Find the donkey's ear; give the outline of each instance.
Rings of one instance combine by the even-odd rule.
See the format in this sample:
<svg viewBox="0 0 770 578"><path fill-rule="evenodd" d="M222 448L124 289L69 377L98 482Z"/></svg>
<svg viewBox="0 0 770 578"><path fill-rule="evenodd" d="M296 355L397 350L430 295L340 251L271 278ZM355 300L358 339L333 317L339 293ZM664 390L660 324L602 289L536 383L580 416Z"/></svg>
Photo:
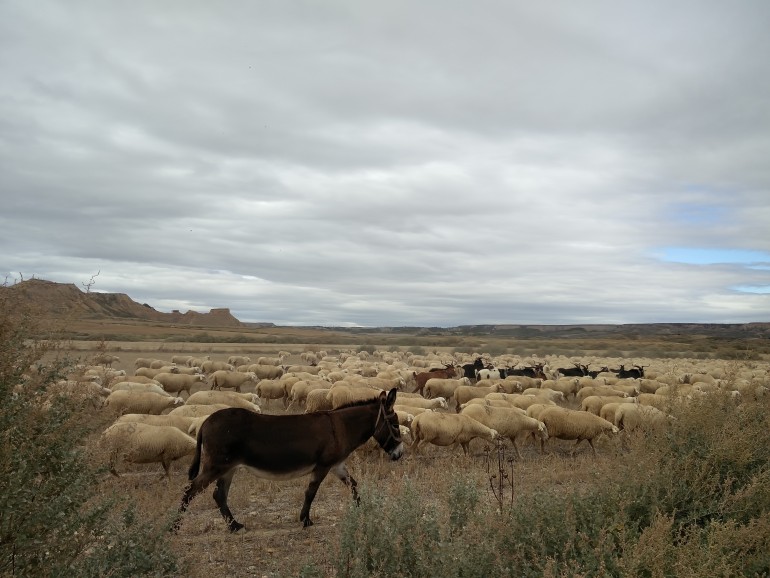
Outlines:
<svg viewBox="0 0 770 578"><path fill-rule="evenodd" d="M390 410L393 406L394 405L396 400L397 390L396 388L392 388L388 393L387 398L385 404L386 409Z"/></svg>

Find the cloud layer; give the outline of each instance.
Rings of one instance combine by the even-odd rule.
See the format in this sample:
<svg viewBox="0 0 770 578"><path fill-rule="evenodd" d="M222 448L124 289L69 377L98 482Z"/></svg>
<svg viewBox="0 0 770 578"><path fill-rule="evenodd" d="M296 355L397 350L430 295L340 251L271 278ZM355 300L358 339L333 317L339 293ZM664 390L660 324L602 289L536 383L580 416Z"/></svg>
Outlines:
<svg viewBox="0 0 770 578"><path fill-rule="evenodd" d="M770 322L770 82L765 63L770 44L765 28L770 8L765 2L531 3L520 2L258 3L60 3L11 1L0 5L0 200L0 268L12 279L20 274L81 285L98 271L94 291L124 292L161 310L230 307L239 320L312 325L452 325L482 323Z"/></svg>

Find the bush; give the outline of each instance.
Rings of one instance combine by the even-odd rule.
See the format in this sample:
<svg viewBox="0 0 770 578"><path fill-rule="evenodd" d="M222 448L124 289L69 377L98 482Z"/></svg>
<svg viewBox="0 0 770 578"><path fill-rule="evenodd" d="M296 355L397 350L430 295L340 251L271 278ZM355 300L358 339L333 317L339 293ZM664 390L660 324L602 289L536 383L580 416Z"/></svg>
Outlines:
<svg viewBox="0 0 770 578"><path fill-rule="evenodd" d="M101 422L89 406L72 398L48 396L47 386L60 377L68 362L64 359L45 366L40 361L56 344L29 339L33 335L42 335L41 326L33 312L18 305L6 291L0 298L0 418L0 575L29 576L102 576L171 575L179 569L165 544L165 525L161 522L149 523L140 519L124 499L114 495L100 495L95 482L104 473L91 464L83 442Z"/></svg>
<svg viewBox="0 0 770 578"><path fill-rule="evenodd" d="M627 442L628 451L616 455L610 467L596 473L591 482L572 486L570 491L539 488L538 484L516 488L517 494L505 508L497 508L497 501L481 501L479 479L454 478L447 489L430 488L447 496L437 501L434 493L419 497L409 483L391 495L366 496L360 508L351 507L344 517L337 576L478 576L493 577L652 576L770 576L770 432L770 403L766 400L737 404L727 395L716 395L672 407L676 418L666 430L629 435Z"/></svg>

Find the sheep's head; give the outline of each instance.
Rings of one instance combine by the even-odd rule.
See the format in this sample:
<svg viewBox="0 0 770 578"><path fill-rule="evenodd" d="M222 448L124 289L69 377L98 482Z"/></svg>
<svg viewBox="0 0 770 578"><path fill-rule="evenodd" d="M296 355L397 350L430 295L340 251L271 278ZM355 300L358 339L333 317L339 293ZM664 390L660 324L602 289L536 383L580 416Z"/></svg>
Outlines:
<svg viewBox="0 0 770 578"><path fill-rule="evenodd" d="M173 399L173 405L184 405L185 403L184 399L181 397L176 397L174 398Z"/></svg>
<svg viewBox="0 0 770 578"><path fill-rule="evenodd" d="M447 400L443 397L439 397L435 398L438 402L438 404L441 408L446 409L448 408L448 404Z"/></svg>
<svg viewBox="0 0 770 578"><path fill-rule="evenodd" d="M538 421L538 430L537 435L540 439L544 441L548 440L549 436L546 425L544 422Z"/></svg>

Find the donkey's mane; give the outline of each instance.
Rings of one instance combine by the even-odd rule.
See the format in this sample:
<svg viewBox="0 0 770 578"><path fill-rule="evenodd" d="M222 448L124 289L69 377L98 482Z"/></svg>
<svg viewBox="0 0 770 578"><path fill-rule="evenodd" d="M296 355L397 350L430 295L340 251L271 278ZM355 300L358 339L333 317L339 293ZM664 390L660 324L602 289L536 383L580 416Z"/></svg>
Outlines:
<svg viewBox="0 0 770 578"><path fill-rule="evenodd" d="M351 401L340 406L335 409L342 409L352 407L368 405L376 403L379 403L379 397L366 400L357 400Z"/></svg>

